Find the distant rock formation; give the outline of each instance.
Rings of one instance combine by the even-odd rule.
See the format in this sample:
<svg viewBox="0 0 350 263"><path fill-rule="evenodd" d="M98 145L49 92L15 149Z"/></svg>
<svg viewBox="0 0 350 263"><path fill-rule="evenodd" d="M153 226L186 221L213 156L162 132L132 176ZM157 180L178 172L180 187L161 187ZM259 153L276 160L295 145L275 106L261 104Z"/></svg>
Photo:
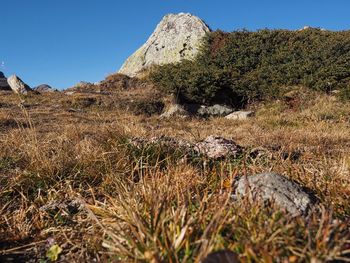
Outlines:
<svg viewBox="0 0 350 263"><path fill-rule="evenodd" d="M198 52L199 46L202 39L211 29L199 18L187 13L180 13L178 14L170 14L164 17L146 43L131 56L126 61L118 72L132 77L144 69L152 65L157 65L173 63L181 61L183 59L193 59Z"/></svg>
<svg viewBox="0 0 350 263"><path fill-rule="evenodd" d="M7 80L7 79L4 74L4 73L0 71L0 90L11 90L11 88L8 83Z"/></svg>
<svg viewBox="0 0 350 263"><path fill-rule="evenodd" d="M26 84L17 76L15 75L11 75L7 80L8 83L11 88L15 93L20 94L26 94L31 91L33 90Z"/></svg>
<svg viewBox="0 0 350 263"><path fill-rule="evenodd" d="M50 93L57 92L57 90L46 84L43 84L38 86L34 88L33 89L33 90L38 92L41 93Z"/></svg>

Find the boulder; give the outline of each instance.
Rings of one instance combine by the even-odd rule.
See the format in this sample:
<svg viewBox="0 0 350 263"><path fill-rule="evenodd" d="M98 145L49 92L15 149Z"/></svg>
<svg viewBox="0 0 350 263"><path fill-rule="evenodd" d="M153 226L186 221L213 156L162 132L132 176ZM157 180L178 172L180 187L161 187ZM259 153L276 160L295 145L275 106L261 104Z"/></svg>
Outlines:
<svg viewBox="0 0 350 263"><path fill-rule="evenodd" d="M177 104L173 104L168 107L168 108L165 112L161 114L160 118L164 118L179 117L185 117L189 116L189 112L181 105Z"/></svg>
<svg viewBox="0 0 350 263"><path fill-rule="evenodd" d="M213 136L209 136L203 141L196 144L194 148L198 153L208 157L208 158L213 159L218 159L232 157L236 157L242 154L243 152L243 148L235 143L234 141L220 137Z"/></svg>
<svg viewBox="0 0 350 263"><path fill-rule="evenodd" d="M200 116L205 117L209 117L213 116L214 117L225 116L233 112L234 110L230 107L223 105L216 104L212 106L202 106L198 109L197 114Z"/></svg>
<svg viewBox="0 0 350 263"><path fill-rule="evenodd" d="M308 193L298 184L277 173L264 173L240 178L234 183L235 193L235 198L239 198L248 196L250 200L254 200L271 201L294 216L305 215L311 209L314 204L314 198Z"/></svg>
<svg viewBox="0 0 350 263"><path fill-rule="evenodd" d="M121 73L132 77L135 76L143 70L148 68L152 65L157 65L175 63L185 59L193 59L198 52L202 38L210 31L209 27L199 18L187 13L181 13L177 14L170 14L164 17L146 43L141 47L132 55L128 58L119 71Z"/></svg>
<svg viewBox="0 0 350 263"><path fill-rule="evenodd" d="M225 117L226 119L235 120L245 120L249 118L250 117L254 116L255 112L251 111L236 111L234 112L233 112Z"/></svg>
<svg viewBox="0 0 350 263"><path fill-rule="evenodd" d="M43 85L40 85L34 88L33 90L34 90L40 93L50 93L57 92L57 90L52 88L52 87L46 84L41 84Z"/></svg>
<svg viewBox="0 0 350 263"><path fill-rule="evenodd" d="M11 90L11 88L8 83L6 78L3 72L0 71L0 90Z"/></svg>
<svg viewBox="0 0 350 263"><path fill-rule="evenodd" d="M11 75L7 80L8 83L11 88L15 93L20 94L26 94L31 91L33 90L18 77L15 75Z"/></svg>

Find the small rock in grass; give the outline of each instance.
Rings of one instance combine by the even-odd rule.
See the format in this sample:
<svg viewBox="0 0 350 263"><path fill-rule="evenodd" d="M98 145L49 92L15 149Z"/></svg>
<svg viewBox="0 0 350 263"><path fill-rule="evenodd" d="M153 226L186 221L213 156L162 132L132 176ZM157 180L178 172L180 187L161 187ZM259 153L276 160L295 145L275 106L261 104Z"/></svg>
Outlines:
<svg viewBox="0 0 350 263"><path fill-rule="evenodd" d="M230 114L225 117L226 119L235 120L245 120L253 116L254 116L255 113L252 111L236 111Z"/></svg>
<svg viewBox="0 0 350 263"><path fill-rule="evenodd" d="M196 144L194 148L197 152L201 154L206 156L211 159L217 159L231 157L236 157L243 153L243 148L235 143L234 141L230 140L220 137L212 136L210 136L203 141Z"/></svg>
<svg viewBox="0 0 350 263"><path fill-rule="evenodd" d="M276 173L264 173L255 175L239 178L234 185L235 189L235 196L236 198L248 196L252 200L273 201L276 205L285 210L294 216L302 215L306 215L313 206L315 202L313 197L308 193L298 184Z"/></svg>

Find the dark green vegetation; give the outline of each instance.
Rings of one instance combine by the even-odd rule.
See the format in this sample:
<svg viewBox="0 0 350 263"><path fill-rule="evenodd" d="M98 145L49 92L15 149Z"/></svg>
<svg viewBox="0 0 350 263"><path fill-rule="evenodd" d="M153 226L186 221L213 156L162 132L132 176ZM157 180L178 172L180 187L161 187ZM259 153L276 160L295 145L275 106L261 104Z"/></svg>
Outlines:
<svg viewBox="0 0 350 263"><path fill-rule="evenodd" d="M151 79L161 88L167 92L176 93L183 101L210 104L218 101L237 105L248 102L265 100L279 97L283 94L292 86L303 86L328 93L335 90L341 90L340 95L345 98L350 97L350 31L334 32L311 28L298 31L276 30L261 30L256 32L240 31L229 33L218 31L211 33L205 38L201 52L194 61L184 61L175 65L166 65L155 68L150 75Z"/></svg>

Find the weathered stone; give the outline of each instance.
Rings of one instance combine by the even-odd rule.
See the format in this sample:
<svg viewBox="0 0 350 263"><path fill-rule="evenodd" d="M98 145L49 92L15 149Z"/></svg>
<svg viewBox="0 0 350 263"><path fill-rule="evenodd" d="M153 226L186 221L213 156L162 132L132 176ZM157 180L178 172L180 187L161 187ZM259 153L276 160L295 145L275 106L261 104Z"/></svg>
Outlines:
<svg viewBox="0 0 350 263"><path fill-rule="evenodd" d="M189 112L185 110L185 108L181 105L177 104L173 104L168 107L168 109L162 114L161 114L160 118L164 118L179 117L185 117L189 116Z"/></svg>
<svg viewBox="0 0 350 263"><path fill-rule="evenodd" d="M243 153L243 148L235 143L234 141L230 140L220 137L210 136L203 141L196 143L192 143L188 141L183 139L175 138L164 136L159 136L148 139L140 137L132 138L129 142L134 146L138 148L143 148L148 146L157 144L171 149L179 149L184 152L192 155L194 154L198 156L202 155L210 159L215 159L232 157L236 157Z"/></svg>
<svg viewBox="0 0 350 263"><path fill-rule="evenodd" d="M211 159L217 159L231 157L236 157L241 154L242 154L243 150L243 148L235 143L234 141L226 139L221 137L210 136L203 141L196 144L194 148L197 152L201 154L206 156Z"/></svg>
<svg viewBox="0 0 350 263"><path fill-rule="evenodd" d="M10 87L4 74L2 74L4 73L0 71L0 90L11 90L11 87Z"/></svg>
<svg viewBox="0 0 350 263"><path fill-rule="evenodd" d="M234 110L228 106L216 104L212 106L202 106L198 109L197 113L199 116L208 117L214 116L212 117L221 116L225 116L233 112Z"/></svg>
<svg viewBox="0 0 350 263"><path fill-rule="evenodd" d="M250 117L254 116L255 113L252 111L236 111L234 112L233 112L225 117L226 119L235 120L245 120L249 118Z"/></svg>
<svg viewBox="0 0 350 263"><path fill-rule="evenodd" d="M242 177L234 184L235 190L235 197L238 198L246 196L253 200L271 201L294 216L306 214L312 207L314 203L313 201L313 197L304 190L300 185L276 173L264 173L251 176Z"/></svg>
<svg viewBox="0 0 350 263"><path fill-rule="evenodd" d="M190 14L181 13L179 14L170 14L164 17L146 43L131 56L126 61L118 72L130 76L135 76L143 70L153 65L157 65L173 63L181 61L183 59L193 59L198 52L202 38L210 31L209 27L199 18Z"/></svg>
<svg viewBox="0 0 350 263"><path fill-rule="evenodd" d="M57 92L57 90L52 88L52 87L46 84L41 84L43 85L40 85L34 88L34 90L40 93L50 93Z"/></svg>
<svg viewBox="0 0 350 263"><path fill-rule="evenodd" d="M26 94L31 91L33 90L18 77L15 75L11 75L7 80L8 83L11 88L15 93L20 94Z"/></svg>

